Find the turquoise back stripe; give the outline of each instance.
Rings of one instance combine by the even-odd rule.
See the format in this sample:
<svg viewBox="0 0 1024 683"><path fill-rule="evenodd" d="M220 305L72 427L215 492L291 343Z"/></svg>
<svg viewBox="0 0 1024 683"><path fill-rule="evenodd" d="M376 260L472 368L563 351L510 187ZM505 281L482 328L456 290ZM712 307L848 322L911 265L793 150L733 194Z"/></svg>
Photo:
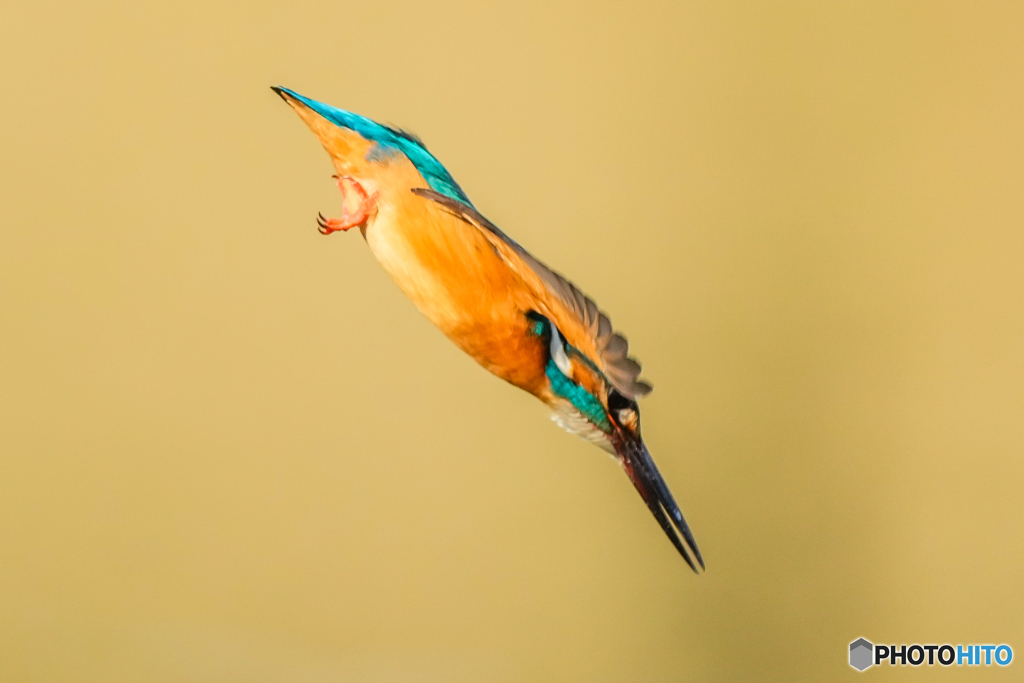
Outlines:
<svg viewBox="0 0 1024 683"><path fill-rule="evenodd" d="M545 373L549 380L553 393L569 401L587 420L606 433L611 433L613 429L603 406L599 400L584 388L563 374L554 361L549 357L545 369ZM530 333L541 337L550 343L552 334L552 323L544 316L534 311L528 311L527 316L532 322ZM577 351L571 344L565 344L568 353L577 356L592 366L588 359Z"/></svg>
<svg viewBox="0 0 1024 683"><path fill-rule="evenodd" d="M553 361L549 360L546 366L546 374L551 384L552 390L555 394L570 401L591 423L606 433L612 433L612 428L601 402L581 386L562 374Z"/></svg>

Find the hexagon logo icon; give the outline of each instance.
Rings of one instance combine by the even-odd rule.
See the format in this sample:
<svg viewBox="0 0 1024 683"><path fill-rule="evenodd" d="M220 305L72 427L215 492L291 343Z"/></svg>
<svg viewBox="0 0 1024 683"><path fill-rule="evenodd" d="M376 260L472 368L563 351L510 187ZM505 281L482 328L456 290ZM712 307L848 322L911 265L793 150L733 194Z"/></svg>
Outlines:
<svg viewBox="0 0 1024 683"><path fill-rule="evenodd" d="M863 671L873 665L873 644L862 637L850 643L849 648L849 665L859 671Z"/></svg>

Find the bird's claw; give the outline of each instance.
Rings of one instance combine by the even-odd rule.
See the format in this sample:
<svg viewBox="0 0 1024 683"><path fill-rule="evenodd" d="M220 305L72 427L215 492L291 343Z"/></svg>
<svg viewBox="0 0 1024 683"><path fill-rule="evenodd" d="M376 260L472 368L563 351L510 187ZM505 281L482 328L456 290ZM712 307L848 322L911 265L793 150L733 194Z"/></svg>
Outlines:
<svg viewBox="0 0 1024 683"><path fill-rule="evenodd" d="M318 213L317 223L318 225L318 231L322 234L327 235L339 229L344 229L337 225L341 222L336 219L329 219L324 217L322 213Z"/></svg>
<svg viewBox="0 0 1024 683"><path fill-rule="evenodd" d="M372 212L376 209L376 193L370 197L360 183L350 176L346 175L334 175L343 197L342 218L328 218L318 213L318 229L321 234L327 235L337 231L346 231L352 228L364 225ZM353 211L349 211L349 205L350 198L354 200L355 206ZM347 191L346 183L352 188L354 197Z"/></svg>

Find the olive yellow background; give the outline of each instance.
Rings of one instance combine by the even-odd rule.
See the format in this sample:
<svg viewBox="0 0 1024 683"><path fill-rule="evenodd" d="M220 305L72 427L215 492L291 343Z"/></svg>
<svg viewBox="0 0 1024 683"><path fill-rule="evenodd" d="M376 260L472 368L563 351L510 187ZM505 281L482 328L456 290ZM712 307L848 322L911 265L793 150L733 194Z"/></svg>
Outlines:
<svg viewBox="0 0 1024 683"><path fill-rule="evenodd" d="M0 11L0 680L13 682L816 681L895 678L1018 681L1024 660L1003 669L850 669L847 643L1008 643L1024 658L1024 17L1020 3L862 2L411 3L7 0ZM538 402L489 376L433 329L389 280L356 233L319 236L314 216L341 210L328 158L308 129L268 87L275 84L419 133L487 216L594 297L628 336L656 391L642 403L646 440L682 506L708 563L705 576L690 574L617 466L596 448L555 428Z"/></svg>

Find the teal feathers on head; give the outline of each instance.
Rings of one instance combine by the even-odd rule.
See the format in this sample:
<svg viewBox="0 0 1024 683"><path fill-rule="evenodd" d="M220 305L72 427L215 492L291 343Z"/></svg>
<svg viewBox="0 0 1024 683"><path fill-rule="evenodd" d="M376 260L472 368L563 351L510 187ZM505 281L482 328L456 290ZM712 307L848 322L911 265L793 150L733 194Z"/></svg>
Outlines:
<svg viewBox="0 0 1024 683"><path fill-rule="evenodd" d="M371 149L367 161L382 161L397 153L403 154L411 161L433 190L450 198L472 207L472 203L448 171L426 148L422 141L415 136L405 131L380 124L363 116L313 100L284 87L274 87L275 92L284 93L304 104L317 113L336 125L352 130L369 140L378 143Z"/></svg>

